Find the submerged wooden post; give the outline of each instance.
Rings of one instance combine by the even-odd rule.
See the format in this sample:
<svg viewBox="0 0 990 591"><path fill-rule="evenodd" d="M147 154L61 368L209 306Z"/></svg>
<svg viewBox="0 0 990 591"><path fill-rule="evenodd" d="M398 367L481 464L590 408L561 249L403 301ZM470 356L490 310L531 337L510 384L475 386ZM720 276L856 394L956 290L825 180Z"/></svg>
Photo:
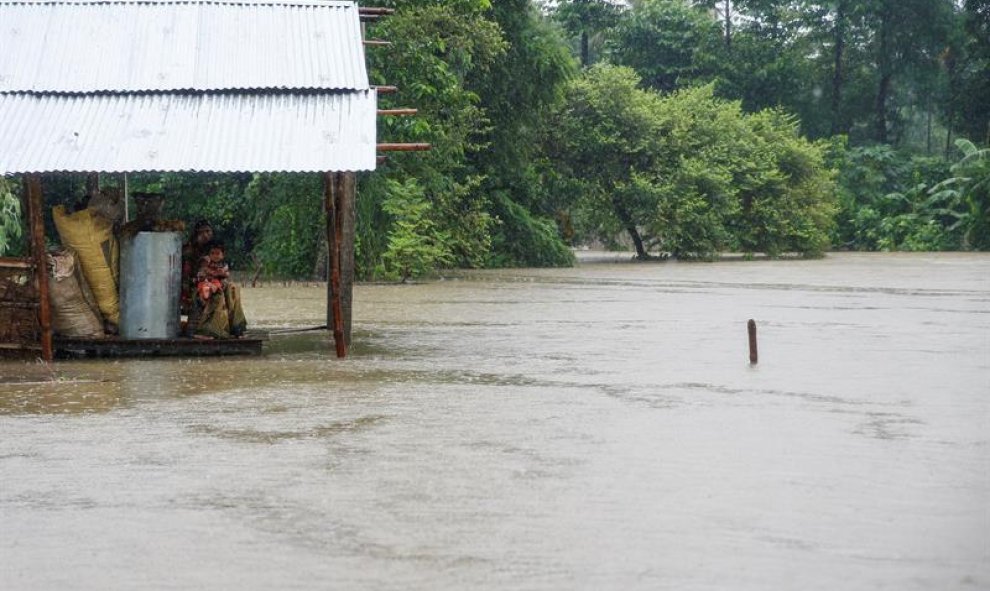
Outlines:
<svg viewBox="0 0 990 591"><path fill-rule="evenodd" d="M324 204L326 212L326 226L328 249L328 262L330 269L328 276L328 301L327 324L330 328L333 335L337 357L341 358L346 357L347 349L344 332L341 295L341 278L340 253L342 240L339 222L339 211L338 198L340 191L340 179L336 173L326 172L324 176Z"/></svg>
<svg viewBox="0 0 990 591"><path fill-rule="evenodd" d="M758 363L757 334L755 319L750 319L747 324L749 343L749 359L751 364L754 365Z"/></svg>
<svg viewBox="0 0 990 591"><path fill-rule="evenodd" d="M23 185L28 225L31 256L33 260L39 300L38 315L40 330L42 357L45 361L49 362L53 360L53 342L48 274L45 247L45 236L43 220L43 210L44 202L40 178L36 175L29 175L24 176Z"/></svg>
<svg viewBox="0 0 990 591"><path fill-rule="evenodd" d="M345 357L351 340L352 308L354 273L354 252L356 213L355 207L356 189L356 174L351 172L324 173L324 197L327 219L328 263L329 261L327 324L333 332L337 357Z"/></svg>

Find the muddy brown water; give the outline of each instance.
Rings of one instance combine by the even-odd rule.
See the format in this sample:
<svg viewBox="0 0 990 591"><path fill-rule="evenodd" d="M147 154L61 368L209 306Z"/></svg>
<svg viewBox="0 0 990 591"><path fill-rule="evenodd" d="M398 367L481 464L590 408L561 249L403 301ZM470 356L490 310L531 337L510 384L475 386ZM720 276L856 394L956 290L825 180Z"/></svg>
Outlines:
<svg viewBox="0 0 990 591"><path fill-rule="evenodd" d="M990 255L835 254L818 261L629 264L610 255L588 255L574 269L465 272L421 285L357 285L353 352L347 361L335 360L325 332L272 336L262 358L71 361L53 366L0 361L0 589L316 589L381 590L544 589L941 590L990 588ZM320 287L245 288L245 308L254 328L300 328L324 323L325 295ZM760 364L748 364L746 320L758 322Z"/></svg>

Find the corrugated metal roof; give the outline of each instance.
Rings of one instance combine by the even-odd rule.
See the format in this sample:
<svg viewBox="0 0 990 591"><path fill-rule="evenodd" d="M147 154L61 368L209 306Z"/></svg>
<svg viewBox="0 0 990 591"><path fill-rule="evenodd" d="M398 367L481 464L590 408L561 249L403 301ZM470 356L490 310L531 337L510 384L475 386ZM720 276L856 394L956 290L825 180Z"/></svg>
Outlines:
<svg viewBox="0 0 990 591"><path fill-rule="evenodd" d="M369 89L358 9L354 2L300 0L240 1L208 0L46 0L20 1L0 0L0 92L59 92L63 93L262 89Z"/></svg>
<svg viewBox="0 0 990 591"><path fill-rule="evenodd" d="M211 171L220 172L306 172L374 170L376 163L376 99L374 91L338 93L87 95L0 94L0 174L63 172Z"/></svg>

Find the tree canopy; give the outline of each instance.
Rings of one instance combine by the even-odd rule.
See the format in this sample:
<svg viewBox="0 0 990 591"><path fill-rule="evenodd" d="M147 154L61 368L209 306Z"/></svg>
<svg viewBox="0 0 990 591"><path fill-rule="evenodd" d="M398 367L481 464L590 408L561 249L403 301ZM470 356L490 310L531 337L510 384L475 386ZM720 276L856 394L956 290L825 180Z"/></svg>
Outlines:
<svg viewBox="0 0 990 591"><path fill-rule="evenodd" d="M402 279L453 266L568 265L573 263L570 247L593 240L615 245L627 239L643 258L662 252L705 258L723 251L818 254L829 248L884 249L987 249L990 234L985 163L990 130L990 10L984 0L443 0L374 0L362 5L395 8L395 14L369 24L367 37L390 39L392 46L367 48L372 83L398 86L398 93L380 96L381 107L416 107L418 117L380 119L381 141L431 143L430 153L391 154L379 171L359 179L357 261L359 276ZM305 175L165 175L133 175L131 188L166 193L168 215L189 220L210 218L230 244L235 264L279 276L320 277L326 270L319 178ZM16 202L0 183L0 250L17 251ZM56 203L78 198L84 178L45 178L46 191Z"/></svg>
<svg viewBox="0 0 990 591"><path fill-rule="evenodd" d="M827 246L833 210L833 179L825 163L825 146L813 144L801 138L794 118L774 109L746 115L738 103L716 99L711 85L683 90L663 96L639 88L640 80L631 69L600 64L569 86L568 98L552 122L550 140L555 166L578 188L576 205L585 212L585 218L599 235L609 235L620 229L628 233L640 259L648 259L651 251L665 251L680 257L710 258L726 250L751 252L821 254Z"/></svg>

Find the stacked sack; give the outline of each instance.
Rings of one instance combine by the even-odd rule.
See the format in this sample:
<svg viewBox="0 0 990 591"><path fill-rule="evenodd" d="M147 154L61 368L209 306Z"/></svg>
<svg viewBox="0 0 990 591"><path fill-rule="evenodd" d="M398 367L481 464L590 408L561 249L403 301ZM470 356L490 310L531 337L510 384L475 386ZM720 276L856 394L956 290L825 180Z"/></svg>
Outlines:
<svg viewBox="0 0 990 591"><path fill-rule="evenodd" d="M103 336L104 329L96 300L83 275L75 253L71 248L65 247L48 252L48 265L50 274L49 297L52 309L52 324L55 332L62 336L76 338L99 338Z"/></svg>
<svg viewBox="0 0 990 591"><path fill-rule="evenodd" d="M53 208L53 218L63 245L72 251L75 260L95 301L104 325L103 330L110 333L116 333L120 318L118 282L119 248L113 227L122 217L123 202L119 191L101 191L90 199L88 207L72 213L66 211L64 205ZM58 316L61 312L53 299L54 314ZM62 334L56 325L56 333Z"/></svg>

